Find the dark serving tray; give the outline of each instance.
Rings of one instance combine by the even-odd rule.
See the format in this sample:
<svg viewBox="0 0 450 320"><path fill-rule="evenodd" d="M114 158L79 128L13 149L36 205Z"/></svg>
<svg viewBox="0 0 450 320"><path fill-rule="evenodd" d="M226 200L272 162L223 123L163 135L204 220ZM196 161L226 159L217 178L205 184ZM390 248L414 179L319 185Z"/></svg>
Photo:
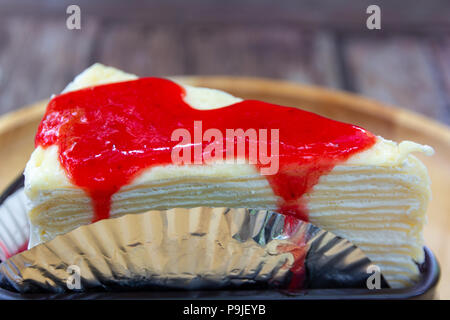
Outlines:
<svg viewBox="0 0 450 320"><path fill-rule="evenodd" d="M334 300L351 299L365 299L369 300L382 299L431 299L436 298L436 289L440 274L440 269L437 259L429 248L424 247L425 255L425 261L420 267L421 277L418 283L411 287L399 289L380 289L376 290L362 289L306 289L297 291L277 290L221 290L199 291L144 291L122 292L97 292L75 293L47 294L22 294L0 288L0 299L19 300L66 299L176 299L233 300L297 300L320 299ZM21 176L8 187L0 197L0 205L12 194L23 186L23 176Z"/></svg>

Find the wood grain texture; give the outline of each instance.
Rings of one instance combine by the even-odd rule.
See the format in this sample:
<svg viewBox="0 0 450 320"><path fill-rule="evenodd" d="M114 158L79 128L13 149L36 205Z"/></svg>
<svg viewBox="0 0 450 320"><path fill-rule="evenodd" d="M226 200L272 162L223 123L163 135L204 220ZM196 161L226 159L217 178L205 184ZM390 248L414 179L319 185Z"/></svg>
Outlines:
<svg viewBox="0 0 450 320"><path fill-rule="evenodd" d="M99 18L88 12L91 7L87 6L82 21L82 30L72 31L65 29L65 15L25 18L17 14L0 19L0 114L13 110L21 105L45 98L59 91L76 74L91 64L97 61L133 72L141 76L168 76L177 74L258 76L285 79L307 84L313 84L353 91L421 113L446 124L450 124L450 95L448 33L426 34L395 33L391 35L369 31L358 31L358 36L352 31L337 32L333 29L308 27L300 20L295 23L283 21L234 23L232 19L226 22L186 21L180 18L168 23L159 23L150 19L133 21L127 19ZM104 11L126 9L112 6ZM205 15L212 13L205 7Z"/></svg>
<svg viewBox="0 0 450 320"><path fill-rule="evenodd" d="M314 31L284 26L244 26L234 27L201 27L193 28L186 34L187 52L189 59L188 74L257 76L279 78L310 84L317 84L336 88L341 86L339 71L337 65L336 50L334 38L331 33Z"/></svg>
<svg viewBox="0 0 450 320"><path fill-rule="evenodd" d="M320 27L331 28L335 30L355 30L360 31L365 28L366 8L372 4L378 4L383 10L383 25L389 30L417 31L421 32L425 30L434 31L450 27L450 20L448 14L450 7L450 2L446 0L415 1L413 6L410 0L339 0L285 0L281 1L267 0L229 0L225 1L213 0L126 0L75 0L0 0L0 17L20 13L26 16L33 16L50 17L59 16L71 4L77 3L87 15L110 20L132 22L145 22L154 24L169 23L229 23L233 24L244 23L267 25L265 24L282 21L289 23L299 23L313 27Z"/></svg>
<svg viewBox="0 0 450 320"><path fill-rule="evenodd" d="M107 24L102 26L100 31L102 40L98 43L95 53L95 60L141 76L167 76L186 73L185 66L185 55L183 34L180 28L168 26L162 27L137 24L123 24L119 23L111 25Z"/></svg>
<svg viewBox="0 0 450 320"><path fill-rule="evenodd" d="M449 111L436 74L435 66L432 55L432 46L422 39L394 36L379 38L347 38L343 45L344 57L353 88L357 92L386 103L393 104L421 113L431 118L438 119L450 125Z"/></svg>
<svg viewBox="0 0 450 320"><path fill-rule="evenodd" d="M438 76L438 80L441 81L441 88L446 100L446 106L448 111L450 112L450 34L448 34L433 40L433 49L434 53L433 60L436 65L436 67L439 71Z"/></svg>
<svg viewBox="0 0 450 320"><path fill-rule="evenodd" d="M179 79L186 83L225 90L237 96L250 99L258 99L280 104L303 108L335 119L360 125L375 133L396 141L411 140L430 145L435 148L436 154L431 157L418 156L426 163L432 182L433 199L428 210L428 223L425 230L425 237L427 245L436 253L442 268L441 280L438 290L440 297L450 299L450 252L447 247L450 240L450 198L447 193L450 188L450 129L443 125L403 109L399 109L371 100L342 92L325 90L320 88L303 86L287 82L245 78L221 77L187 77ZM41 118L45 108L45 101L27 109L23 109L15 113L0 117L0 163L8 165L0 165L0 189L2 189L21 172L33 148L33 140L37 125Z"/></svg>
<svg viewBox="0 0 450 320"><path fill-rule="evenodd" d="M92 46L97 28L96 20L87 20L82 33L70 31L66 28L64 19L45 20L33 19L25 19L14 17L12 18L0 19L0 85L0 114L15 109L20 105L46 98L52 94L60 92L73 77L73 75L86 68L90 63L90 50Z"/></svg>

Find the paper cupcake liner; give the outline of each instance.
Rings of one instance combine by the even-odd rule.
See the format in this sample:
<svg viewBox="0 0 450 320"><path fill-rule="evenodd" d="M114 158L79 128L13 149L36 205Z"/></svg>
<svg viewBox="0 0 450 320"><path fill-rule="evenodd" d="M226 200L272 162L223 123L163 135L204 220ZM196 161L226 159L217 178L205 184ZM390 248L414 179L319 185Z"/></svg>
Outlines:
<svg viewBox="0 0 450 320"><path fill-rule="evenodd" d="M118 218L103 220L96 223L81 227L12 257L0 264L0 287L21 292L48 292L153 289L161 290L174 289L283 288L297 289L303 287L313 288L366 287L367 268L372 264L362 251L348 241L307 223L264 210L214 208L202 208L184 209L178 208L165 211L152 211L140 214L131 214Z"/></svg>

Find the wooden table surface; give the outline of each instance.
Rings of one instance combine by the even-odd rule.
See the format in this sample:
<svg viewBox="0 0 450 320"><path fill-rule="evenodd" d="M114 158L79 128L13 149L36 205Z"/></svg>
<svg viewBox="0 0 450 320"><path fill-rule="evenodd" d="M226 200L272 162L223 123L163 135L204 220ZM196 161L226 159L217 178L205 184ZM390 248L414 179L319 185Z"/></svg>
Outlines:
<svg viewBox="0 0 450 320"><path fill-rule="evenodd" d="M367 97L419 113L446 125L450 125L450 1L426 1L404 10L406 1L395 4L382 1L382 31L370 31L365 28L365 9L372 1L360 0L344 7L339 1L325 0L316 1L290 0L275 3L265 0L258 2L247 0L226 2L193 0L187 5L182 0L156 1L129 1L126 5L116 0L81 1L25 0L0 0L0 115L46 98L61 91L74 76L96 61L144 76L205 75L231 75L275 78L358 93ZM82 30L67 30L65 22L67 5L78 2L82 11Z"/></svg>
<svg viewBox="0 0 450 320"><path fill-rule="evenodd" d="M365 25L366 9L370 1L347 1L345 6L339 1L307 1L291 0L280 2L266 1L227 1L227 5L219 1L189 1L189 5L182 1L134 1L100 0L94 1L0 0L0 114L7 112L58 93L75 75L96 61L144 76L183 75L233 75L277 78L351 91L421 113L448 125L450 121L450 1L427 1L415 4L414 10L401 8L402 1L396 5L381 1L382 31L368 30ZM77 2L81 7L82 30L67 30L65 22L67 5Z"/></svg>

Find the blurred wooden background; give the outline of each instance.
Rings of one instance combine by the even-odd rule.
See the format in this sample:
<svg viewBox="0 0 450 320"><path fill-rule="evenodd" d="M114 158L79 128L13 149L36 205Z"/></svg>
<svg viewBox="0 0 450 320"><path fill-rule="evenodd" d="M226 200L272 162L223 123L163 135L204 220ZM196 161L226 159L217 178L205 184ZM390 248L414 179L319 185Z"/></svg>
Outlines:
<svg viewBox="0 0 450 320"><path fill-rule="evenodd" d="M80 71L97 61L143 76L179 75L186 74L259 76L285 79L307 84L313 84L355 92L418 112L449 125L450 119L450 1L420 1L413 4L409 1L351 1L321 0L312 1L294 0L277 1L259 0L224 1L212 0L121 1L117 0L76 1L60 0L0 0L0 114L7 112L57 93ZM66 9L69 4L78 4L81 8L82 30L67 30L65 22L67 17ZM380 4L382 30L367 30L366 25L366 9L369 4Z"/></svg>

